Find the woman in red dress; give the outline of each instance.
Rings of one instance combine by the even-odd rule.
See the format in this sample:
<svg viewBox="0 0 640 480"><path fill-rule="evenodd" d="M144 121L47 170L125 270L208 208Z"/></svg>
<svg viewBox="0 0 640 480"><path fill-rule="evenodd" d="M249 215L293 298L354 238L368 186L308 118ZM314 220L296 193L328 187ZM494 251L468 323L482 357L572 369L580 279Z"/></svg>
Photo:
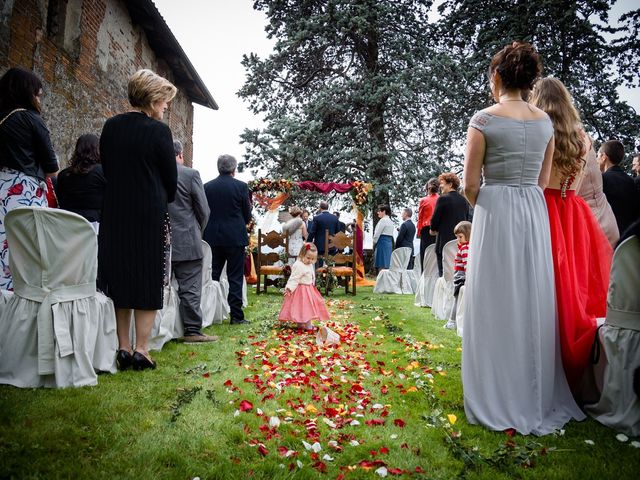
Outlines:
<svg viewBox="0 0 640 480"><path fill-rule="evenodd" d="M556 298L562 358L568 382L575 396L586 368L597 325L596 318L606 316L606 300L612 256L612 248L591 210L585 201L575 193L583 178L586 155L593 148L591 140L582 128L579 115L573 104L570 94L559 80L550 77L539 80L533 90L530 103L545 111L551 119L554 127L555 147L550 181L544 192L549 215L556 289Z"/></svg>

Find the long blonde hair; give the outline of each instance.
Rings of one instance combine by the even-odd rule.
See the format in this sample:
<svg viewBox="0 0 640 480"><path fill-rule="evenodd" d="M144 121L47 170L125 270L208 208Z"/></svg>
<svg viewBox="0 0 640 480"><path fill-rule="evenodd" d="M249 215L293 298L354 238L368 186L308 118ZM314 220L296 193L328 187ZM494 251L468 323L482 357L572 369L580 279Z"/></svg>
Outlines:
<svg viewBox="0 0 640 480"><path fill-rule="evenodd" d="M580 117L574 105L570 94L561 81L551 77L546 77L536 82L528 102L544 111L550 116L554 127L555 145L553 160L553 165L563 176L567 177L578 173L585 161L582 157L586 150Z"/></svg>

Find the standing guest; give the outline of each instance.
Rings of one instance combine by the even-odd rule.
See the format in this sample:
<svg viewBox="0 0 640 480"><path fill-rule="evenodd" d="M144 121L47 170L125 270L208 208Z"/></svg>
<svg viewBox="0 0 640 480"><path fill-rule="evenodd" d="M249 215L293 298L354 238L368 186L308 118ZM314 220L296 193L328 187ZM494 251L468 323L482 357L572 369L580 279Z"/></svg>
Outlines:
<svg viewBox="0 0 640 480"><path fill-rule="evenodd" d="M391 213L389 205L384 204L377 207L377 213L379 220L374 230L373 241L374 245L375 257L374 265L378 271L389 268L393 244L394 225L390 217Z"/></svg>
<svg viewBox="0 0 640 480"><path fill-rule="evenodd" d="M582 178L587 155L591 149L591 141L582 128L579 115L566 88L558 79L549 77L537 81L530 99L531 104L545 111L551 119L554 129L554 151L550 178L544 193L549 216L552 252L554 266L557 310L562 358L567 380L573 392L577 392L583 375L587 367L597 325L596 318L606 316L606 301L613 250L589 207L581 197L576 195L576 189Z"/></svg>
<svg viewBox="0 0 640 480"><path fill-rule="evenodd" d="M407 247L411 249L411 258L407 269L413 269L414 265L413 248L413 242L416 235L416 228L411 219L412 215L412 210L409 208L403 208L402 217L403 222L400 227L396 242L395 248Z"/></svg>
<svg viewBox="0 0 640 480"><path fill-rule="evenodd" d="M604 233L612 246L615 246L619 238L619 234L618 227L614 213L603 191L603 179L593 146L592 140L588 136L584 139L588 142L588 149L585 159L584 174L580 183L577 189L577 194L585 200L591 209Z"/></svg>
<svg viewBox="0 0 640 480"><path fill-rule="evenodd" d="M636 152L635 156L633 157L632 164L632 172L633 170L635 176L634 179L634 183L635 183L638 194L639 196L640 194L640 152Z"/></svg>
<svg viewBox="0 0 640 480"><path fill-rule="evenodd" d="M247 184L234 178L237 170L237 161L233 156L224 154L219 157L217 163L219 176L205 184L205 193L211 212L204 234L204 238L212 248L212 277L214 281L219 281L223 268L226 262L229 285L228 301L230 308L230 324L246 324L251 323L244 318L242 297L245 248L249 243L246 226L251 220L250 194Z"/></svg>
<svg viewBox="0 0 640 480"><path fill-rule="evenodd" d="M603 186L603 190L616 218L620 235L640 216L640 195L637 190L633 180L620 166L624 158L624 147L620 141L616 140L610 140L602 144L598 152L598 161L602 172Z"/></svg>
<svg viewBox="0 0 640 480"><path fill-rule="evenodd" d="M179 310L184 329L184 343L199 343L216 341L219 337L203 334L202 329L203 320L201 308L202 268L203 251L202 246L202 234L207 224L210 212L200 175L197 170L184 166L183 146L181 142L176 140L173 143L178 175L177 188L174 201L169 204L169 212L171 223L171 268L178 284Z"/></svg>
<svg viewBox="0 0 640 480"><path fill-rule="evenodd" d="M491 89L496 104L475 114L468 129L464 171L465 194L474 208L473 233L470 240L464 307L465 327L462 352L462 372L465 413L469 422L499 431L511 428L522 434L544 435L559 429L572 418L585 418L572 397L561 362L557 329L553 265L548 216L543 191L548 182L554 151L553 126L547 114L522 100L523 94L532 88L542 69L539 56L530 44L515 42L501 50L492 59L489 72ZM484 171L484 186L479 185Z"/></svg>
<svg viewBox="0 0 640 480"><path fill-rule="evenodd" d="M100 154L107 185L105 191L99 237L98 263L100 287L113 301L115 306L119 347L117 358L118 367L123 370L133 366L134 370L155 369L157 364L149 357L148 342L157 310L163 308L163 286L168 284L170 249L170 225L168 203L173 201L177 184L177 173L171 130L161 121L169 103L176 94L176 87L164 78L147 69L138 70L129 80L128 88L129 101L134 110L111 118L104 125L100 140ZM132 310L135 321L135 352L129 336Z"/></svg>
<svg viewBox="0 0 640 480"><path fill-rule="evenodd" d="M298 257L301 249L308 235L305 223L301 217L302 211L299 207L293 206L289 209L289 212L293 218L292 218L283 225L283 232L285 232L289 235L288 248L288 264L293 265Z"/></svg>
<svg viewBox="0 0 640 480"><path fill-rule="evenodd" d="M305 208L302 212L301 217L305 225L307 231L308 233L313 222L313 221L309 219L311 213L307 210Z"/></svg>
<svg viewBox="0 0 640 480"><path fill-rule="evenodd" d="M312 224L309 231L308 242L313 242L317 247L319 256L323 256L325 253L325 232L328 230L329 235L333 235L340 231L339 219L334 215L327 211L329 207L327 201L321 201L319 205L319 213L314 216ZM323 262L321 257L318 261L318 265L322 266ZM330 251L329 254L335 254L335 251Z"/></svg>
<svg viewBox="0 0 640 480"><path fill-rule="evenodd" d="M460 180L455 173L449 172L441 174L438 178L442 195L437 199L430 226L431 235L437 235L435 245L439 275L443 276L443 264L442 253L444 245L448 242L456 238L454 232L454 228L458 223L469 219L469 205L466 199L457 192L460 185Z"/></svg>
<svg viewBox="0 0 640 480"><path fill-rule="evenodd" d="M450 317L444 327L448 329L456 330L457 326L456 317L459 293L466 280L466 270L468 258L469 241L471 233L472 224L468 221L462 221L455 226L454 231L457 241L457 252L454 261L454 271L453 280L454 290L453 295L455 300Z"/></svg>
<svg viewBox="0 0 640 480"><path fill-rule="evenodd" d="M439 187L439 183L437 178L432 178L427 182L426 189L427 195L419 201L417 229L417 233L420 239L420 258L421 262L424 262L424 255L427 247L436 241L436 236L430 234L431 219L435 208L435 205L439 197L438 193Z"/></svg>
<svg viewBox="0 0 640 480"><path fill-rule="evenodd" d="M329 314L321 294L315 286L315 264L318 256L317 247L311 243L304 243L295 262L292 267L290 276L285 287L284 300L279 316L279 320L293 322L303 329L309 331L314 331L312 321L329 320Z"/></svg>
<svg viewBox="0 0 640 480"><path fill-rule="evenodd" d="M338 211L334 211L333 214L338 218L339 222L339 231L344 233L345 231L346 233L346 225L344 222L340 221L340 212Z"/></svg>
<svg viewBox="0 0 640 480"><path fill-rule="evenodd" d="M60 208L79 214L89 221L98 232L106 182L100 162L99 137L93 134L83 134L78 140L68 168L61 171L58 176L56 189L58 202Z"/></svg>
<svg viewBox="0 0 640 480"><path fill-rule="evenodd" d="M0 289L13 291L13 283L9 266L9 254L4 225L4 217L10 211L18 207L31 206L47 207L45 179L55 174L58 170L57 158L51 144L49 132L40 115L41 109L42 84L39 78L31 72L20 68L11 68L0 79Z"/></svg>

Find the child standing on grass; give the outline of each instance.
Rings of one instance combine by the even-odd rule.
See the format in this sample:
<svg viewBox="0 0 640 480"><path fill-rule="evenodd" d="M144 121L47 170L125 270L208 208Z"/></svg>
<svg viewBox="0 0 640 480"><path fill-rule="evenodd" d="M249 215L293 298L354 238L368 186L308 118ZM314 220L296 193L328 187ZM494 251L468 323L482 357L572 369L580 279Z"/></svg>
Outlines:
<svg viewBox="0 0 640 480"><path fill-rule="evenodd" d="M303 244L296 260L291 269L291 274L285 288L284 301L279 316L279 320L293 322L305 330L313 330L312 320L329 320L329 315L323 299L315 284L315 270L314 266L317 260L318 252L315 244L307 242Z"/></svg>
<svg viewBox="0 0 640 480"><path fill-rule="evenodd" d="M444 327L448 329L457 329L456 317L458 298L461 287L465 284L466 276L466 270L471 229L471 223L467 221L462 221L457 224L454 229L454 233L458 241L457 246L458 248L454 262L454 275L453 279L454 289L454 297L455 299L451 315Z"/></svg>

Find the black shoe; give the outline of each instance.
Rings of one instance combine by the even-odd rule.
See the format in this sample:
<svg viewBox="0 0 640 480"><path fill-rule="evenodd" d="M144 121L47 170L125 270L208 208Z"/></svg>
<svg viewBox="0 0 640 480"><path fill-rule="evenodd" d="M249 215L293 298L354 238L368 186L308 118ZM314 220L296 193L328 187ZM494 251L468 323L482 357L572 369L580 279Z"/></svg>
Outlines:
<svg viewBox="0 0 640 480"><path fill-rule="evenodd" d="M132 367L133 363L133 355L126 350L118 350L116 358L116 362L118 370L123 371L128 369Z"/></svg>
<svg viewBox="0 0 640 480"><path fill-rule="evenodd" d="M156 369L156 362L149 359L139 352L135 351L132 358L133 360L133 369L139 371L147 369Z"/></svg>
<svg viewBox="0 0 640 480"><path fill-rule="evenodd" d="M248 320L244 319L232 319L231 321L230 319L230 324L236 325L243 324L248 324L252 323Z"/></svg>

